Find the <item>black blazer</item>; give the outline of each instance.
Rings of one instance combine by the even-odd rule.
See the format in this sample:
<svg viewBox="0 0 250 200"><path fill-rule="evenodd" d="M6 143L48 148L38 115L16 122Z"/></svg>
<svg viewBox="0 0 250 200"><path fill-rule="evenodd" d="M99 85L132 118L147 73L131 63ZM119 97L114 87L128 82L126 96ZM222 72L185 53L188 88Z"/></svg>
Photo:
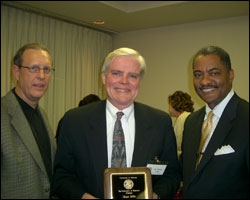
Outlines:
<svg viewBox="0 0 250 200"><path fill-rule="evenodd" d="M205 151L202 159L196 171L195 170L195 163L200 139L201 129L205 113L205 107L191 114L187 119L184 127L182 148L183 152L181 156L181 163L183 171L183 197L186 198L227 198L231 199L236 198L249 198L249 103L239 97L235 94L228 103L224 110L210 141ZM234 149L234 153L219 155L214 155L217 149L222 147L224 145L229 145Z"/></svg>
<svg viewBox="0 0 250 200"><path fill-rule="evenodd" d="M59 141L55 161L55 172L52 185L52 193L64 198L80 198L86 192L100 198L104 198L103 172L108 166L107 152L106 119L106 100L94 103L68 111L64 116L60 128ZM135 140L133 157L132 162L132 167L142 166L146 166L148 161L153 160L156 155L160 160L169 162L166 170L163 176L153 176L153 191L165 198L171 198L176 192L179 186L180 179L179 164L177 159L176 142L171 119L168 114L164 112L139 103L135 103Z"/></svg>

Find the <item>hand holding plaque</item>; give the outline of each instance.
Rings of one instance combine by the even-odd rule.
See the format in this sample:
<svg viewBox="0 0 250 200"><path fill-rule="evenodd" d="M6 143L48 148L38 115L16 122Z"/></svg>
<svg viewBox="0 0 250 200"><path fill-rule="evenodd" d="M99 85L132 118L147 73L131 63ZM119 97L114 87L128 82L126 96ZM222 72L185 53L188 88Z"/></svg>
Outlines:
<svg viewBox="0 0 250 200"><path fill-rule="evenodd" d="M150 169L149 169L145 167L134 167L130 168L107 168L104 172L104 198L107 199L151 199L152 197L152 181L151 176Z"/></svg>

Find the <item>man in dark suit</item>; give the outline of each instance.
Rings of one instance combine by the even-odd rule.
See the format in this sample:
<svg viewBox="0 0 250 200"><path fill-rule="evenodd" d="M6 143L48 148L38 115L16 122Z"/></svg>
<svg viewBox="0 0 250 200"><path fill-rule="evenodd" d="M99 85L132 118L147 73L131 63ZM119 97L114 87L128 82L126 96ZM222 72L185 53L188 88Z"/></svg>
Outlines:
<svg viewBox="0 0 250 200"><path fill-rule="evenodd" d="M124 114L121 119L122 126L125 137L126 153L126 167L133 167L146 166L148 162L156 157L161 161L167 162L167 167L162 175L153 175L153 197L172 198L175 194L179 186L180 178L176 147L176 142L171 120L168 114L164 112L134 101L138 94L140 81L144 74L145 70L145 63L144 59L137 51L127 48L121 48L112 52L107 56L103 65L102 74L103 83L106 87L107 99L68 111L64 116L60 127L59 128L60 133L58 147L55 160L53 187L52 189L55 195L62 198L104 198L104 186L103 182L104 170L111 167L113 131L116 118L116 111L122 111Z"/></svg>
<svg viewBox="0 0 250 200"><path fill-rule="evenodd" d="M237 198L249 198L249 103L238 96L232 88L232 84L234 77L234 73L232 69L229 54L220 48L214 46L211 46L200 49L193 58L193 81L194 87L198 95L206 102L206 106L195 112L187 118L184 128L181 161L183 172L183 198L199 199L204 198L208 199L213 198L226 198L230 199ZM211 111L213 112L212 123L212 127L206 140L199 153L198 149L200 144L202 124L207 115ZM196 161L200 154L201 156L200 161Z"/></svg>

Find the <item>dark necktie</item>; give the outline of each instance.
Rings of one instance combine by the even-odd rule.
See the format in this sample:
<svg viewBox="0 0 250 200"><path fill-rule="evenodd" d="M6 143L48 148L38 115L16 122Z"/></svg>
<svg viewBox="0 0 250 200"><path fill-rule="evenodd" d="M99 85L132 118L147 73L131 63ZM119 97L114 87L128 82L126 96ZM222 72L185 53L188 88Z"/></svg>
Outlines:
<svg viewBox="0 0 250 200"><path fill-rule="evenodd" d="M212 121L213 113L214 112L210 111L206 120L203 122L201 136L200 143L198 151L198 157L196 163L196 170L198 166L202 157L202 150L205 143L207 139L211 132L212 128Z"/></svg>
<svg viewBox="0 0 250 200"><path fill-rule="evenodd" d="M121 119L123 115L123 113L121 112L117 112L117 119L115 123L113 137L113 144L112 153L111 164L111 168L125 168L126 166L126 155L125 140L123 131L121 123Z"/></svg>

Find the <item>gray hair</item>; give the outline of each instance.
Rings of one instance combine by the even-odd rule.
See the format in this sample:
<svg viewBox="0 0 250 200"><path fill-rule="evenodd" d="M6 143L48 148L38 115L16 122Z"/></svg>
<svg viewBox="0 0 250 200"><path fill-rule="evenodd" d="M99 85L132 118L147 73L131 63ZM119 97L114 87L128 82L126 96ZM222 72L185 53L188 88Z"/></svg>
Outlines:
<svg viewBox="0 0 250 200"><path fill-rule="evenodd" d="M50 56L50 54L47 48L43 45L39 43L30 43L28 44L27 44L21 47L16 53L13 60L14 60L14 64L18 66L22 65L23 59L22 57L25 50L30 49L34 49L46 51ZM51 59L51 56L50 57Z"/></svg>
<svg viewBox="0 0 250 200"><path fill-rule="evenodd" d="M221 62L227 69L229 72L231 69L231 63L229 54L223 49L219 47L215 46L209 46L205 47L199 50L195 55L193 59L193 63L192 65L194 68L194 63L197 57L201 55L205 55L204 56L213 54L219 56Z"/></svg>
<svg viewBox="0 0 250 200"><path fill-rule="evenodd" d="M140 53L135 50L130 48L127 48L123 47L125 48L120 48L115 50L108 54L106 58L105 59L102 69L102 73L106 74L106 73L108 69L112 63L114 59L115 58L119 56L132 56L139 62L140 66L140 78L142 79L144 75L146 70L146 66L144 58L140 55Z"/></svg>

